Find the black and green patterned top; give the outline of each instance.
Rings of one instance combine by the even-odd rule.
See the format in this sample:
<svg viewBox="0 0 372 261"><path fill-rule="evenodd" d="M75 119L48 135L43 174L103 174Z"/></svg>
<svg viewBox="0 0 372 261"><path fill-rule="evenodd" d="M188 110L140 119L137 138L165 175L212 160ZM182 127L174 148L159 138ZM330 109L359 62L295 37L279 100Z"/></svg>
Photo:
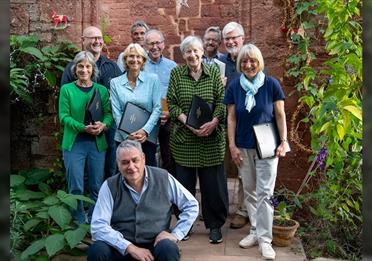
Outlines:
<svg viewBox="0 0 372 261"><path fill-rule="evenodd" d="M225 121L225 106L222 102L224 94L224 89L220 74L217 68L202 64L203 73L197 82L189 74L189 69L186 64L178 66L172 70L169 83L167 98L171 120L170 146L172 155L177 163L182 166L189 167L207 167L222 164L224 158L225 144L225 129L223 125ZM193 95L197 95L215 106L214 112L213 116L219 118L219 124L213 133L206 137L199 137L192 133L183 123L178 120L178 116L183 112L187 115Z"/></svg>

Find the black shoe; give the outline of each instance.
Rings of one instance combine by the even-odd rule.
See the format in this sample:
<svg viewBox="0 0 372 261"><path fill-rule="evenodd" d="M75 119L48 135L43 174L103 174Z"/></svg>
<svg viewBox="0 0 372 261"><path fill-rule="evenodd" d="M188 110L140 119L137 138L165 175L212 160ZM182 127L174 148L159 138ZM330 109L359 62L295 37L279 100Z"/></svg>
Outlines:
<svg viewBox="0 0 372 261"><path fill-rule="evenodd" d="M222 242L223 241L222 237L221 230L220 228L211 228L210 231L209 238L209 242L212 244L218 244Z"/></svg>

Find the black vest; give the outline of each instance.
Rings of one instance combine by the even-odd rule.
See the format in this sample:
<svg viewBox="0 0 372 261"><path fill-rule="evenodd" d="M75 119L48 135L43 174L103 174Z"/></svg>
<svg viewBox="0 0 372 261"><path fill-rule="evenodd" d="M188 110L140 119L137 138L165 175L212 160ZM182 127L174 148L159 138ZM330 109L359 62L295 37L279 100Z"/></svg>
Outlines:
<svg viewBox="0 0 372 261"><path fill-rule="evenodd" d="M111 218L111 227L123 234L124 238L133 243L151 243L162 230L169 231L171 218L171 208L172 204L168 196L169 183L167 171L159 168L146 166L148 178L148 187L141 197L137 206L132 198L130 192L121 179L121 173L107 179L107 183L114 201L112 217Z"/></svg>

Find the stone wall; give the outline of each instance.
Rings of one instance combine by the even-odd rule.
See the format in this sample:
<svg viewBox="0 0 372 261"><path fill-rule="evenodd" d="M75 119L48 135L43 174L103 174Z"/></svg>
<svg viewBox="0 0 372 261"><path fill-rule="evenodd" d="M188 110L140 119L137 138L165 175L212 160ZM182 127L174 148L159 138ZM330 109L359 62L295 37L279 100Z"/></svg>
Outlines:
<svg viewBox="0 0 372 261"><path fill-rule="evenodd" d="M117 56L131 41L129 30L130 26L135 19L142 19L147 22L150 27L159 29L164 32L166 40L165 55L179 63L183 63L179 48L179 44L185 36L192 34L202 36L205 28L218 25L222 29L227 22L234 21L241 23L245 29L246 41L255 43L262 51L269 74L279 79L283 85L286 96L293 90L293 86L287 85L283 78L288 47L286 35L281 32L280 27L283 17L283 8L281 0L136 0L67 0L63 1L43 0L11 0L11 22L10 26L11 34L37 34L46 43L52 43L59 39L68 39L81 48L80 39L83 28L89 25L96 25L104 28L104 34L109 35L112 41L107 47L105 52L111 59L116 60ZM44 114L43 124L39 125L31 122L28 128L33 130L29 133L19 133L21 136L12 140L12 168L17 169L26 167L47 166L51 164L51 158L59 156L56 140L50 131L59 129L54 112ZM294 146L292 152L285 160L281 160L278 181L295 189L305 174L307 165L306 156ZM60 14L67 15L72 19L67 28L63 29L54 29L51 14L53 10ZM297 97L291 96L286 99L286 111L288 120L297 106ZM188 6L177 6L177 2L187 2ZM17 115L12 120L17 126ZM22 145L16 142L22 140ZM44 102L49 103L48 98ZM221 47L222 53L225 48Z"/></svg>

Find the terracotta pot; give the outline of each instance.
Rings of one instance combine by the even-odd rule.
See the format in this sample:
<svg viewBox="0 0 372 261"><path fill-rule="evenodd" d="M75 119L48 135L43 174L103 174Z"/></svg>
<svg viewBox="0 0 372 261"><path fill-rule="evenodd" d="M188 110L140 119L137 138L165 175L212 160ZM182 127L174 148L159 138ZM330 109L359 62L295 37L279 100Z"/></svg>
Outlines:
<svg viewBox="0 0 372 261"><path fill-rule="evenodd" d="M273 241L272 241L275 246L279 246L283 247L288 246L291 244L292 239L293 239L298 227L299 227L299 223L296 221L291 219L290 222L291 224L287 226L275 225L275 221L272 230L273 237Z"/></svg>

